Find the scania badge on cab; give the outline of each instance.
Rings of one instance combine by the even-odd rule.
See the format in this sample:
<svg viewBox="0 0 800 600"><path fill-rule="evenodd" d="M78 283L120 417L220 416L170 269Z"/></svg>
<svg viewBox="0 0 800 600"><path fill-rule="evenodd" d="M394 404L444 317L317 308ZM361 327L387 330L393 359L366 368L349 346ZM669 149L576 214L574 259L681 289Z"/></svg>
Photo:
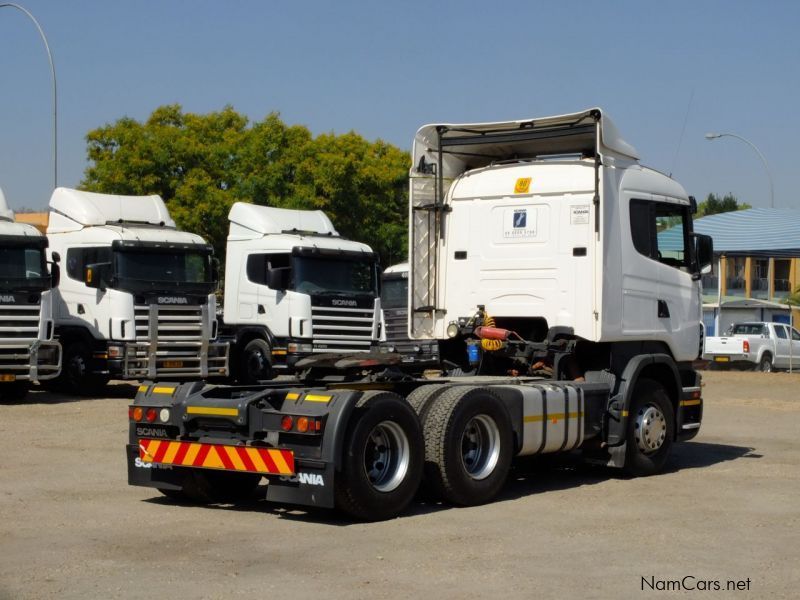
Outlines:
<svg viewBox="0 0 800 600"><path fill-rule="evenodd" d="M422 481L429 495L461 506L489 502L504 485L514 456L579 451L587 461L623 468L637 476L661 471L674 443L697 435L703 413L702 384L693 364L702 350L700 274L711 269L711 239L692 232L694 203L677 181L639 164L637 152L598 108L578 113L520 121L429 125L420 129L414 141L410 196L409 324L412 337L439 340L443 358L476 372L476 377L422 379L401 372L390 353L337 361L341 373L314 378L313 356L306 380L241 388L190 384L168 388L155 384L140 391L130 408L129 482L195 501L230 500L252 492L264 476L268 501L339 508L360 519L384 519L397 515L410 503ZM145 430L156 424L166 435L148 435Z"/></svg>
<svg viewBox="0 0 800 600"><path fill-rule="evenodd" d="M216 299L217 277L212 248L199 236L177 230L162 199L156 195L139 197L93 193L58 187L52 195L47 233L51 250L64 257L65 271L55 295L56 334L64 350L62 374L55 383L59 388L79 393L95 393L112 377L123 379L178 379L187 380L227 375L227 344L217 342Z"/></svg>

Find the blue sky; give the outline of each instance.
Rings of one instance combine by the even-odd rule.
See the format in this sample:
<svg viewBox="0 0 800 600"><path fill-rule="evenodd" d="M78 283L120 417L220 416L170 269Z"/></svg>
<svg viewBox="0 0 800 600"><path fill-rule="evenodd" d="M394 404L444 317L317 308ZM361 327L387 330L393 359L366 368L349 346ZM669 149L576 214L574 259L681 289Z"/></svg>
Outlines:
<svg viewBox="0 0 800 600"><path fill-rule="evenodd" d="M16 0L36 16L48 37L56 65L59 101L59 185L77 186L86 166L85 134L91 129L125 116L143 120L160 104L181 103L187 111L208 112L229 104L255 121L276 110L288 124L304 124L315 133L355 131L370 139L381 138L409 150L415 130L424 123L486 121L546 116L600 105L612 116L623 136L639 150L643 163L671 174L700 200L710 192L731 193L755 206L769 206L769 179L753 149L735 139L704 140L706 131L732 132L751 140L765 155L774 179L775 206L800 208L793 167L800 130L796 114L800 98L800 1L591 2L349 1L312 2L171 0L103 1ZM52 105L50 75L45 52L34 26L18 10L0 8L0 183L12 207L44 208L52 191Z"/></svg>

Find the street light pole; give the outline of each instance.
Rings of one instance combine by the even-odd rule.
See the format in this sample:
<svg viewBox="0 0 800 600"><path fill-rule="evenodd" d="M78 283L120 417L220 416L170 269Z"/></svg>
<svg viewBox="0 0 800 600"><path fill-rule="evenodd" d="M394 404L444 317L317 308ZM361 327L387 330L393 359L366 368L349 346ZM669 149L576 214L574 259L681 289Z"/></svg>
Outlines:
<svg viewBox="0 0 800 600"><path fill-rule="evenodd" d="M770 187L770 208L774 208L774 189L772 176L766 160L765 158L758 148L751 142L742 136L732 133L708 133L704 135L706 139L711 140L723 137L732 137L740 140L751 146L760 158L764 166L767 173Z"/></svg>
<svg viewBox="0 0 800 600"><path fill-rule="evenodd" d="M52 86L53 110L53 174L54 190L58 185L58 177L57 144L58 140L57 133L57 95L56 76L52 54L46 37L40 25L34 16L26 8L14 3L0 3L0 9L7 7L17 9L26 15L35 25L45 46L47 52L51 74Z"/></svg>

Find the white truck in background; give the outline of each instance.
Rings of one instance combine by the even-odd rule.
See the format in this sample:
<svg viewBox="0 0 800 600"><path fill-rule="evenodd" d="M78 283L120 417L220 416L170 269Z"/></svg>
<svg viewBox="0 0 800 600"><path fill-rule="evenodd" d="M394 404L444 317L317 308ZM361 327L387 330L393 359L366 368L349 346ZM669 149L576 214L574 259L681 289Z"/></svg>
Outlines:
<svg viewBox="0 0 800 600"><path fill-rule="evenodd" d="M23 398L33 383L54 378L60 373L61 347L54 339L54 324L52 316L52 288L58 284L59 273L58 259L56 255L49 274L45 256L48 240L34 226L14 222L14 212L9 208L2 190L0 190L0 400L18 400Z"/></svg>
<svg viewBox="0 0 800 600"><path fill-rule="evenodd" d="M725 336L706 337L703 358L710 361L713 368L734 368L770 372L776 369L784 369L800 367L800 332L786 324L774 322L743 322L732 324Z"/></svg>
<svg viewBox="0 0 800 600"><path fill-rule="evenodd" d="M222 335L231 342L231 364L233 378L242 383L252 383L273 378L276 374L293 373L298 360L314 354L348 354L371 351L381 337L378 258L369 246L340 237L329 218L321 211L282 209L238 202L229 211L230 228L227 241Z"/></svg>
<svg viewBox="0 0 800 600"><path fill-rule="evenodd" d="M217 331L215 290L218 284L213 250L200 236L177 230L162 199L156 195L139 197L91 193L58 187L51 196L48 234L51 252L64 258L64 274L54 294L55 330L64 352L62 373L53 386L76 393L95 393L111 379L174 379L187 380L227 375L227 344L215 342Z"/></svg>
<svg viewBox="0 0 800 600"><path fill-rule="evenodd" d="M412 340L408 333L408 262L389 266L383 273L381 284L381 308L382 306L385 339L381 343L382 350L400 354L403 358L404 370L414 369L419 370L442 368L439 359L438 342L434 340Z"/></svg>

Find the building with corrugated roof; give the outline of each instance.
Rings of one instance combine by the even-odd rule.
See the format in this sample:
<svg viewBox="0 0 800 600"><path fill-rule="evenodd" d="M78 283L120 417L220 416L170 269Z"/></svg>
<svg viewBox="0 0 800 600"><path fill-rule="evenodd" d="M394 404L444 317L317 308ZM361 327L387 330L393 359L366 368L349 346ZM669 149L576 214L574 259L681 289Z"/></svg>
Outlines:
<svg viewBox="0 0 800 600"><path fill-rule="evenodd" d="M725 332L732 323L746 321L772 321L790 323L792 308L786 304L787 297L800 285L800 210L790 209L755 208L717 214L695 220L694 227L696 232L713 236L716 261L711 274L703 276L704 312L703 317L707 335L718 335ZM800 320L800 311L794 308L794 321Z"/></svg>

